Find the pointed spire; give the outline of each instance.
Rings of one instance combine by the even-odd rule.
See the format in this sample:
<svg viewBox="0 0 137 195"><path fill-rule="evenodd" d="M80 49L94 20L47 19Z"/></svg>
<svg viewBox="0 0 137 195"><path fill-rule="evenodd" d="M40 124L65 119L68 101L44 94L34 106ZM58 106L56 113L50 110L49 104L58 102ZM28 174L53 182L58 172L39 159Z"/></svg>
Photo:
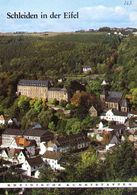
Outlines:
<svg viewBox="0 0 137 195"><path fill-rule="evenodd" d="M109 84L105 81L107 80L103 80L101 84L103 86L107 85Z"/></svg>

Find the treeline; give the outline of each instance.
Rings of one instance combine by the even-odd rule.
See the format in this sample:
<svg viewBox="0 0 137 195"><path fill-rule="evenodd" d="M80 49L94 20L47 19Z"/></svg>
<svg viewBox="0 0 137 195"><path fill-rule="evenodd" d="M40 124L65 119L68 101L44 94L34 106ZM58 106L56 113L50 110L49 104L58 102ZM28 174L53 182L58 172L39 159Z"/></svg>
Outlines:
<svg viewBox="0 0 137 195"><path fill-rule="evenodd" d="M110 39L106 34L100 33L78 33L80 34L62 35L47 38L43 37L29 37L25 36L5 37L1 37L0 44L0 70L3 72L10 72L10 73L14 71L18 72L22 71L30 74L37 75L39 78L46 75L50 75L52 76L73 73L81 73L82 67L87 66L96 67L97 63L101 64L106 62L112 53L115 53L118 45L119 45L120 41L118 37L112 36Z"/></svg>
<svg viewBox="0 0 137 195"><path fill-rule="evenodd" d="M76 33L60 35L51 37L29 36L1 36L0 43L0 112L12 105L15 99L16 86L19 80L23 78L32 79L50 79L54 80L61 77L76 75L82 75L82 67L87 66L91 66L91 78L93 74L104 75L104 78L108 80L114 90L124 90L126 94L130 97L130 102L136 107L137 102L136 85L137 79L136 75L137 71L136 63L137 53L137 38L131 35L125 39L121 38L117 35L107 35L107 33L98 32ZM98 84L94 79L93 84L88 80L86 79L88 92L94 92L99 95L100 91L100 88ZM64 82L66 88L70 83Z"/></svg>

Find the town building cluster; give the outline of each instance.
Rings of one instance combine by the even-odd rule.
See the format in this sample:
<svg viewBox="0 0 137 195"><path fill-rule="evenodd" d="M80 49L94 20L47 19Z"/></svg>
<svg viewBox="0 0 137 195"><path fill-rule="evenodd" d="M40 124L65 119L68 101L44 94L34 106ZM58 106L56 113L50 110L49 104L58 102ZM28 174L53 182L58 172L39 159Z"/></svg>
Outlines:
<svg viewBox="0 0 137 195"><path fill-rule="evenodd" d="M134 143L134 147L137 148L137 113L130 111L128 102L123 93L115 91L110 91L108 88L108 84L105 80L102 83L102 92L100 96L101 106L103 112L100 113L98 107L93 104L89 110L90 117L99 117L100 121L98 125L94 128L88 128L84 133L80 133L64 136L53 134L52 132L37 125L32 127L28 129L21 130L19 127L19 122L15 118L11 119L2 115L0 117L0 124L2 125L15 123L16 128L5 128L1 135L0 152L0 157L3 161L3 166L11 167L12 166L16 167L16 173L21 173L21 175L25 177L29 177L38 178L40 174L40 169L45 166L50 166L51 169L55 171L57 170L61 171L65 170L64 162L62 165L64 156L67 154L71 155L73 153L87 149L91 145L95 147L100 159L103 160L105 159L105 154L112 151L116 147L123 141L127 138ZM38 81L20 80L17 87L17 92L21 95L25 95L31 98L39 98L52 99L53 97L60 101L60 100L64 100L68 101L68 96L67 92L62 89L58 90L54 88L48 88L48 81Z"/></svg>
<svg viewBox="0 0 137 195"><path fill-rule="evenodd" d="M81 150L86 149L89 147L90 143L90 139L85 135L80 133L80 134L73 135L67 136L55 136L51 131L40 128L35 127L28 129L24 130L20 130L19 128L14 129L10 128L5 129L1 136L0 155L0 157L3 161L3 166L12 166L16 167L17 172L21 172L23 177L27 176L28 177L38 178L40 173L40 169L45 166L49 166L55 171L57 170L62 171L66 169L61 165L61 163L62 159L65 154L69 152L71 153L72 152Z"/></svg>

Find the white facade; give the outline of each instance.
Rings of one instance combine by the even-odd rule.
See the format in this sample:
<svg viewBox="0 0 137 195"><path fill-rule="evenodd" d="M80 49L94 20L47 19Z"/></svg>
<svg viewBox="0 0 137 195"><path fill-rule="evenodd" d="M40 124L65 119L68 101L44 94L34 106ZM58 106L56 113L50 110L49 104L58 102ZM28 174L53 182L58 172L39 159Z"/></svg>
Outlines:
<svg viewBox="0 0 137 195"><path fill-rule="evenodd" d="M27 147L23 146L17 145L15 138L9 146L9 148L13 149L11 148L18 149L22 149L23 151L24 147L30 155L30 156L33 155L31 156L35 155L35 145L25 146Z"/></svg>
<svg viewBox="0 0 137 195"><path fill-rule="evenodd" d="M39 154L42 155L46 152L47 148L46 146L46 142L41 142L40 145L40 150Z"/></svg>
<svg viewBox="0 0 137 195"><path fill-rule="evenodd" d="M109 144L107 145L106 146L106 150L109 150L110 148L115 146L115 144Z"/></svg>
<svg viewBox="0 0 137 195"><path fill-rule="evenodd" d="M22 169L26 171L25 175L26 173L26 175L31 177L31 173L34 169L31 167L27 161L26 159L22 166Z"/></svg>
<svg viewBox="0 0 137 195"><path fill-rule="evenodd" d="M43 165L39 165L35 166L37 165L33 166L30 166L30 165L26 159L25 161L22 165L22 169L26 171L25 174L26 175L30 177L38 178L39 176L39 169L42 168Z"/></svg>
<svg viewBox="0 0 137 195"><path fill-rule="evenodd" d="M93 69L90 67L83 67L83 72L85 73L91 71Z"/></svg>
<svg viewBox="0 0 137 195"><path fill-rule="evenodd" d="M65 169L63 166L62 168L60 164L59 164L57 159L43 158L43 161L50 165L51 169L56 170L65 170Z"/></svg>
<svg viewBox="0 0 137 195"><path fill-rule="evenodd" d="M18 156L17 159L19 164L24 163L26 159L26 158L23 152L21 151Z"/></svg>
<svg viewBox="0 0 137 195"><path fill-rule="evenodd" d="M46 151L50 151L57 152L58 148L56 144L51 141L49 141L46 145L46 142L41 142L40 145L40 154L43 155Z"/></svg>
<svg viewBox="0 0 137 195"><path fill-rule="evenodd" d="M112 110L108 110L105 115L101 115L100 118L108 121L114 121L119 123L124 124L126 120L128 117L124 115L115 115Z"/></svg>
<svg viewBox="0 0 137 195"><path fill-rule="evenodd" d="M3 149L2 151L1 149L0 156L1 158L5 160L8 160L9 158L7 153L5 149Z"/></svg>

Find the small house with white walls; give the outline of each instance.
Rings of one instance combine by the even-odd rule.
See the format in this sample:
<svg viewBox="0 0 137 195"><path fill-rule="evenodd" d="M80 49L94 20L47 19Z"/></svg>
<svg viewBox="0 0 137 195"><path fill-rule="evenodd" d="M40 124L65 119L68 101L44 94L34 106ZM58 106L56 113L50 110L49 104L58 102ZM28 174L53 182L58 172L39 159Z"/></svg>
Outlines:
<svg viewBox="0 0 137 195"><path fill-rule="evenodd" d="M45 142L41 142L40 145L40 154L42 155L47 151L52 151L57 152L57 146L54 141L48 141L47 143Z"/></svg>
<svg viewBox="0 0 137 195"><path fill-rule="evenodd" d="M65 170L65 168L60 165L59 162L62 156L61 153L52 151L46 151L42 156L44 162L45 162L50 165L50 167L54 170Z"/></svg>
<svg viewBox="0 0 137 195"><path fill-rule="evenodd" d="M28 157L22 165L22 169L26 171L25 174L26 175L30 177L38 178L39 176L39 169L41 169L44 165L44 163L41 157L40 156L36 156L38 157L29 158Z"/></svg>

